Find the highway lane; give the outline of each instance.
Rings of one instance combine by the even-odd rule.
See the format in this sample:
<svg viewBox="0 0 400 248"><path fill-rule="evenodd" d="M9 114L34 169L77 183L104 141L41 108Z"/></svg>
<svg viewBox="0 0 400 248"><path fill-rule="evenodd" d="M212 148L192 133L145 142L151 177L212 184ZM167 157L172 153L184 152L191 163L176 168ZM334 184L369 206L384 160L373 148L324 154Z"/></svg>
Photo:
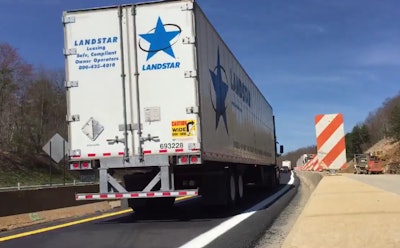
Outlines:
<svg viewBox="0 0 400 248"><path fill-rule="evenodd" d="M377 174L369 175L363 174L351 175L347 175L352 178L368 184L372 186L380 188L387 191L395 193L400 195L400 175L392 174Z"/></svg>
<svg viewBox="0 0 400 248"><path fill-rule="evenodd" d="M280 192L289 191L281 197L276 192L266 192L253 188L246 189L246 196L243 204L232 210L228 210L221 208L206 208L201 205L201 197L176 203L171 211L158 213L152 216L140 215L133 212L110 217L41 233L11 240L0 242L0 247L94 247L98 248L103 247L179 247L186 244L190 247L208 245L208 247L237 247L250 246L265 230L295 194L296 186L286 186L290 179L288 174L282 174ZM272 196L276 197L274 204L268 203L265 199ZM17 234L14 232L0 234L1 237ZM258 207L253 206L261 202ZM26 230L18 230L19 233ZM262 210L254 211L258 208ZM267 207L260 206L267 205Z"/></svg>

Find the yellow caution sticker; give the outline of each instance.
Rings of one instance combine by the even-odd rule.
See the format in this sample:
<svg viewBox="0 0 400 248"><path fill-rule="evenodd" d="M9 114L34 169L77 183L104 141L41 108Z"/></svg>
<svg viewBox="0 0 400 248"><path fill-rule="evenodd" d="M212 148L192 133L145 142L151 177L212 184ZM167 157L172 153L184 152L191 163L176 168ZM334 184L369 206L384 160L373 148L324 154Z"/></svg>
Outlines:
<svg viewBox="0 0 400 248"><path fill-rule="evenodd" d="M172 136L175 137L186 137L195 136L196 134L196 121L194 120L175 120L177 121L172 121L171 126Z"/></svg>

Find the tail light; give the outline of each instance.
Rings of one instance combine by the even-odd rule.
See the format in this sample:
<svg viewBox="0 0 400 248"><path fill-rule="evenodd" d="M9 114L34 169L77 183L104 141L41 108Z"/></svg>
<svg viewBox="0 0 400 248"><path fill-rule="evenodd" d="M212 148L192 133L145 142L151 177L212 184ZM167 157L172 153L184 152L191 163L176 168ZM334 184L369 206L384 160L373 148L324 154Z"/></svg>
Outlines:
<svg viewBox="0 0 400 248"><path fill-rule="evenodd" d="M70 164L70 169L72 170L76 170L80 169L80 165L79 162L74 162Z"/></svg>
<svg viewBox="0 0 400 248"><path fill-rule="evenodd" d="M198 161L199 160L197 156L192 156L190 157L190 161L192 164L196 164Z"/></svg>
<svg viewBox="0 0 400 248"><path fill-rule="evenodd" d="M181 165L192 164L201 164L201 160L199 155L194 155L190 156L186 155L181 155L183 156L177 156L178 160L177 164Z"/></svg>
<svg viewBox="0 0 400 248"><path fill-rule="evenodd" d="M70 163L70 170L87 170L92 169L92 161L75 161Z"/></svg>
<svg viewBox="0 0 400 248"><path fill-rule="evenodd" d="M187 164L188 162L188 157L186 156L181 156L179 159L180 164Z"/></svg>
<svg viewBox="0 0 400 248"><path fill-rule="evenodd" d="M86 161L82 161L84 162L81 162L81 168L84 169L91 169L90 162Z"/></svg>

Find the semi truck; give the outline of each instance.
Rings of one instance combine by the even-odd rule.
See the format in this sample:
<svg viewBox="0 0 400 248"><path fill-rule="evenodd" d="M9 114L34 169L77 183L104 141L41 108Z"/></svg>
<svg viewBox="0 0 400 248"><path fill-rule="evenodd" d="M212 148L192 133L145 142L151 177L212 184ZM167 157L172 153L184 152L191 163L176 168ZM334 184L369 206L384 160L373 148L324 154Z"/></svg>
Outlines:
<svg viewBox="0 0 400 248"><path fill-rule="evenodd" d="M292 169L291 165L291 161L289 160L284 160L283 162L282 160L281 171L284 172L290 172Z"/></svg>
<svg viewBox="0 0 400 248"><path fill-rule="evenodd" d="M206 205L235 205L243 199L245 186L249 184L272 188L278 186L280 174L277 164L277 156L284 151L282 146L277 147L274 114L271 106L216 31L196 2L191 0L179 0L129 4L63 12L65 69L66 73L69 169L80 172L85 178L97 177L99 183L99 193L76 193L76 200L99 200L128 199L128 205L136 210L172 206L176 197L200 196Z"/></svg>

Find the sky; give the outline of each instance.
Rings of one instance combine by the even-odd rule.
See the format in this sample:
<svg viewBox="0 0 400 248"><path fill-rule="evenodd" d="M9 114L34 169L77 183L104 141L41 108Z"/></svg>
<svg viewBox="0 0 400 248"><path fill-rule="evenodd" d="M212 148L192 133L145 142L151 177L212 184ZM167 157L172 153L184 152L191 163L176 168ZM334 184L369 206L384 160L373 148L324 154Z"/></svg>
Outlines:
<svg viewBox="0 0 400 248"><path fill-rule="evenodd" d="M350 132L354 126L364 121L370 113L379 108L385 100L400 93L400 0L338 0L334 1L320 0L254 0L250 1L236 0L197 0L198 4L265 97L272 106L276 120L276 127L278 142L285 146L285 152L316 144L314 119L317 114L343 113L345 133ZM23 59L37 68L64 69L62 12L68 10L142 2L147 1L97 0L0 0L0 43L5 42L16 48Z"/></svg>

